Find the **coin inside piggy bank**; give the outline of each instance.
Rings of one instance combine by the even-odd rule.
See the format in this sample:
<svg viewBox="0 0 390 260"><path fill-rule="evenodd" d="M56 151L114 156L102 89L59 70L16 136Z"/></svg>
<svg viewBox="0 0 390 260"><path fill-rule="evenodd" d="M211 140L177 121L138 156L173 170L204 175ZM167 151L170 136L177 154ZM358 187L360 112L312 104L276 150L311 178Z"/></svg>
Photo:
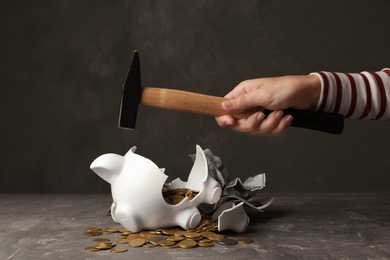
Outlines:
<svg viewBox="0 0 390 260"><path fill-rule="evenodd" d="M111 191L113 199L113 203L111 207L111 213L113 220L133 232L178 226L187 230L192 229L198 226L201 220L201 215L197 206L203 203L212 204L218 202L222 193L221 185L213 178L209 174L207 160L204 152L201 147L196 145L196 157L192 168L186 182L177 179L167 185L165 183L168 177L163 170L150 160L135 153L137 147L133 147L123 156L116 154L110 153L102 155L93 161L90 167L94 172L107 182L111 184ZM164 199L162 189L179 189L184 188L195 192L191 196L186 196L179 202L175 204L169 203Z"/></svg>

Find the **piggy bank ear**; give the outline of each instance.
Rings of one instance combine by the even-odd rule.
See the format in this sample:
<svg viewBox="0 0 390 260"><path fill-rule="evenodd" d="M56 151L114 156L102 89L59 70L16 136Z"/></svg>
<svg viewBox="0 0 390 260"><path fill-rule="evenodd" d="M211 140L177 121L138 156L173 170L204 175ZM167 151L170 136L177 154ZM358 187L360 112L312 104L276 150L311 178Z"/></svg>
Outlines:
<svg viewBox="0 0 390 260"><path fill-rule="evenodd" d="M92 170L103 179L109 183L111 184L114 178L120 174L122 170L124 163L124 157L120 155L109 153L110 154L105 154L100 156L96 159L94 160L90 166L91 170Z"/></svg>

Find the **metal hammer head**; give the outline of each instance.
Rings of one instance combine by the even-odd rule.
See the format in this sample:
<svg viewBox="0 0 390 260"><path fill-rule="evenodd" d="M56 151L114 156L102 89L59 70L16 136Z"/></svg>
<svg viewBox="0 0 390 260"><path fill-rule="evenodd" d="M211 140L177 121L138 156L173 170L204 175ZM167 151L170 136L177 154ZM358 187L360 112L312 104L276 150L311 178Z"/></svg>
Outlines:
<svg viewBox="0 0 390 260"><path fill-rule="evenodd" d="M127 74L123 87L121 103L119 118L118 127L128 129L134 129L135 127L138 109L139 104L141 95L141 82L139 53L136 49L133 53L132 61Z"/></svg>

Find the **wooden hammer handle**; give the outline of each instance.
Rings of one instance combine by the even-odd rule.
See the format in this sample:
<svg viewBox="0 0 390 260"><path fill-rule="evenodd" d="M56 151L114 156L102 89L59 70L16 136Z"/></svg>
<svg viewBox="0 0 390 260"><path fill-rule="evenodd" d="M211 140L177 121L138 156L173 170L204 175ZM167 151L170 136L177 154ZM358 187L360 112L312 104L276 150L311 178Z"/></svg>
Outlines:
<svg viewBox="0 0 390 260"><path fill-rule="evenodd" d="M229 99L225 98L184 91L171 89L145 87L140 90L142 91L140 103L144 105L160 108L215 116L230 114L222 108L222 102ZM292 126L309 129L336 134L342 134L344 123L344 118L342 115L333 113L324 113L307 110L284 109L284 114L289 114L293 116ZM271 113L272 111L257 107L242 112L238 114L230 115L237 119L246 118L258 111L261 111L267 115Z"/></svg>
<svg viewBox="0 0 390 260"><path fill-rule="evenodd" d="M144 105L154 107L193 113L209 115L215 116L219 116L229 114L222 107L222 102L228 99L220 97L201 94L191 92L172 89L157 88L147 87L143 87L141 97L140 103ZM231 115L237 119L242 118L246 118L255 112L246 111L239 114Z"/></svg>

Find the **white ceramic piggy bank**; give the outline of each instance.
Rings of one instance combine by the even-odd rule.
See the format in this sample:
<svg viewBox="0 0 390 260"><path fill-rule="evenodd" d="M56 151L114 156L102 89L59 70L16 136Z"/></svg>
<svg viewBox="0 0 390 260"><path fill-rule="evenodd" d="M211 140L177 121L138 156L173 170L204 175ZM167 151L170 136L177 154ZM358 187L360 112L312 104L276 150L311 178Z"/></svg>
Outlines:
<svg viewBox="0 0 390 260"><path fill-rule="evenodd" d="M114 221L119 223L132 232L177 226L180 226L186 230L195 228L201 222L201 215L197 207L201 203L213 204L219 200L222 192L221 186L208 173L208 167L205 155L201 147L196 145L196 158L187 182L176 179L166 187L171 189L182 188L188 188L199 192L192 200L184 199L178 204L174 205L166 203L161 192L168 176L150 160L134 153L137 147L133 147L123 156L115 154L106 154L102 155L93 161L90 167L99 176L111 184L111 189L113 200L111 211L112 217Z"/></svg>

